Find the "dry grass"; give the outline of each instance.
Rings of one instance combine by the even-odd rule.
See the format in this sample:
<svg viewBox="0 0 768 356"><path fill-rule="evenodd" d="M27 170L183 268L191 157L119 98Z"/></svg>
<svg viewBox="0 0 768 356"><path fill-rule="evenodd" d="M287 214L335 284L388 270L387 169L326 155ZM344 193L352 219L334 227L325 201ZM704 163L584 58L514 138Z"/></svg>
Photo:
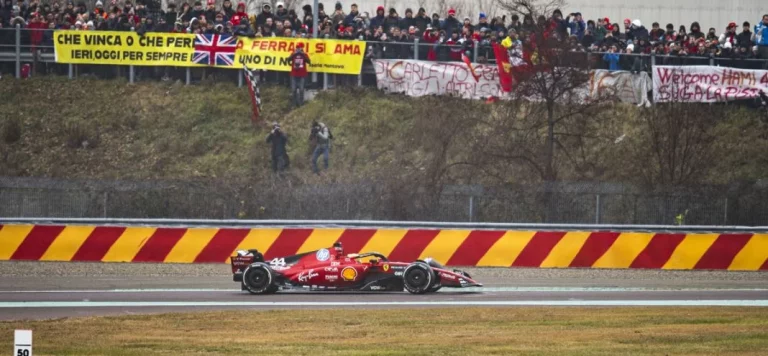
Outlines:
<svg viewBox="0 0 768 356"><path fill-rule="evenodd" d="M392 310L294 310L188 313L82 318L27 322L0 322L0 345L10 345L14 328L30 328L35 331L35 355L97 355L204 354L377 355L467 355L471 354L494 355L520 354L525 355L721 355L725 354L764 355L768 347L768 308L536 308L396 309Z"/></svg>

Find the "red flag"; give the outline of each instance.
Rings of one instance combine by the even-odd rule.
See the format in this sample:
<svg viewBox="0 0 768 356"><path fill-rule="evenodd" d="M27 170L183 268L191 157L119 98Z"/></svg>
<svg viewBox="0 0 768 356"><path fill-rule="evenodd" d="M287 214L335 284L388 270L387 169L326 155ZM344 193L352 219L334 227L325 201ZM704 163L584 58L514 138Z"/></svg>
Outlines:
<svg viewBox="0 0 768 356"><path fill-rule="evenodd" d="M509 61L509 55L504 47L497 43L493 43L493 47L494 53L499 71L499 78L501 87L503 92L510 92L512 89L513 80L511 63Z"/></svg>
<svg viewBox="0 0 768 356"><path fill-rule="evenodd" d="M468 66L470 71L476 82L478 82L480 76L477 74L476 74L475 70L471 64L471 62L468 56L465 55L467 54L462 53L462 59L467 66Z"/></svg>

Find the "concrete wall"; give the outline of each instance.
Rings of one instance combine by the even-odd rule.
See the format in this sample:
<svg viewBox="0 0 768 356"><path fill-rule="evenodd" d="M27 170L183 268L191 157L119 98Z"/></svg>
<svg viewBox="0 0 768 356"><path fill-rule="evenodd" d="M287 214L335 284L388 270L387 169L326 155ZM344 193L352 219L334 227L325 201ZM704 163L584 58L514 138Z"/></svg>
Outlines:
<svg viewBox="0 0 768 356"><path fill-rule="evenodd" d="M651 23L658 22L664 27L668 23L674 24L676 29L682 23L688 28L693 21L699 21L703 28L715 27L719 34L731 20L740 24L747 20L753 25L760 19L762 15L768 13L768 0L678 0L674 1L662 0L631 0L626 2L613 0L570 0L563 9L564 13L580 11L587 19L595 19L599 17L608 17L614 22L621 22L624 18L639 19L649 28ZM479 12L484 11L490 14L502 15L497 6L495 0L342 0L342 4L345 12L349 12L349 6L353 3L357 3L361 11L368 11L373 17L377 6L382 5L386 8L394 7L403 17L407 6L415 11L421 6L425 8L429 14L437 12L445 16L448 7L452 6L457 9L457 15L461 18L469 15L475 22ZM326 0L322 2L327 12L331 12L336 1ZM299 7L312 1L300 0L295 2Z"/></svg>

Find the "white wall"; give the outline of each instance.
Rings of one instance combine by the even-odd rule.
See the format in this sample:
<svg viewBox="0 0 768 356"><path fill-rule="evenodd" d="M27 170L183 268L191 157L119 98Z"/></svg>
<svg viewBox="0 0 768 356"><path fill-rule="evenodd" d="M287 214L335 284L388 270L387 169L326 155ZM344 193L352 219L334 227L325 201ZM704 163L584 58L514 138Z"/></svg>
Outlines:
<svg viewBox="0 0 768 356"><path fill-rule="evenodd" d="M659 22L663 28L668 22L674 24L676 29L682 24L688 28L693 21L699 21L704 31L710 27L715 27L719 34L731 20L740 26L744 21L748 21L753 25L761 19L762 15L768 13L768 1L763 0L607 0L569 0L562 13L581 12L586 19L595 19L599 17L609 17L612 22L621 23L624 18L639 19L649 28L652 22ZM498 10L494 0L342 0L343 10L348 13L351 3L357 3L360 11L367 11L374 17L376 6L383 5L387 10L393 6L402 17L408 6L416 12L419 7L424 7L430 16L435 11L445 16L450 5L457 9L457 16L461 19L469 15L475 22L480 10L492 14L504 15ZM323 0L325 12L332 13L336 0ZM294 0L298 8L307 3L312 4L312 0Z"/></svg>

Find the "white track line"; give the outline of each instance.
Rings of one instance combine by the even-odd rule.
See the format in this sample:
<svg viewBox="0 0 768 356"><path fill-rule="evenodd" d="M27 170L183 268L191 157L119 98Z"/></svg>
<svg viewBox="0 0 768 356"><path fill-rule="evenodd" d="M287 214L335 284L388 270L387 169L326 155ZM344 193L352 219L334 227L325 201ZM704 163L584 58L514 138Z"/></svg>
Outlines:
<svg viewBox="0 0 768 356"><path fill-rule="evenodd" d="M250 302L205 301L197 302L189 301L149 302L128 302L124 301L108 302L78 301L0 302L0 309L5 308L85 308L108 307L351 307L388 306L392 307L413 306L678 306L737 306L768 307L768 300L568 300L564 301L413 301L391 302Z"/></svg>
<svg viewBox="0 0 768 356"><path fill-rule="evenodd" d="M768 289L756 288L724 288L720 289L706 288L682 288L678 289L670 288L630 288L608 287L492 287L484 287L480 288L472 287L466 288L448 288L438 291L442 293L473 292L682 292L686 291L705 292L738 292L742 291L768 292ZM241 292L241 289L226 289L222 288L198 289L169 288L165 289L160 288L156 289L112 289L90 290L0 290L0 294L9 294L14 293L18 294L31 293L39 294L46 293L63 293L67 294L82 293L196 293L200 292L211 293L224 293Z"/></svg>

